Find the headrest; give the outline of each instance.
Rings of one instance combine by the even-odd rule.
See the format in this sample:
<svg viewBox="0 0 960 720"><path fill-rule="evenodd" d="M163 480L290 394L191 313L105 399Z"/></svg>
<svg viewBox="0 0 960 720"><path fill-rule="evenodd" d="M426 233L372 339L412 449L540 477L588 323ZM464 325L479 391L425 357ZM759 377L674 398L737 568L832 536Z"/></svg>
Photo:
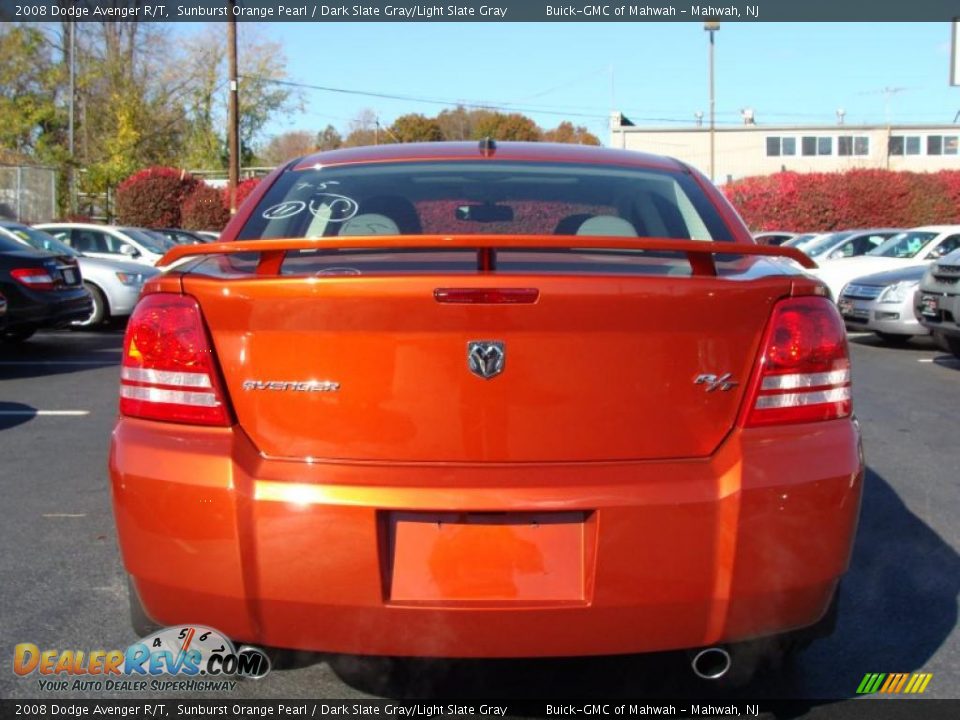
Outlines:
<svg viewBox="0 0 960 720"><path fill-rule="evenodd" d="M398 225L388 217L374 213L367 213L357 215L344 222L338 236L366 236L395 235L400 234Z"/></svg>
<svg viewBox="0 0 960 720"><path fill-rule="evenodd" d="M633 225L628 221L622 218L615 216L604 215L592 217L586 220L581 224L576 233L579 236L605 236L628 237L637 237L637 233Z"/></svg>

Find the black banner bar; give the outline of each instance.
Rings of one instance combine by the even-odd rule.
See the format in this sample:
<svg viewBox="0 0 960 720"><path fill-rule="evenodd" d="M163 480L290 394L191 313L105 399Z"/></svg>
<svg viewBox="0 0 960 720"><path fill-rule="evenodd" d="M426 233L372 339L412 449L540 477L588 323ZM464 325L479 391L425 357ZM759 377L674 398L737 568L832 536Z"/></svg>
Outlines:
<svg viewBox="0 0 960 720"><path fill-rule="evenodd" d="M742 0L731 2L685 2L681 0L656 0L633 2L598 0L594 2L550 0L456 0L452 2L417 2L410 0L370 0L335 2L312 0L237 0L234 13L237 22L520 22L545 21L574 22L701 22L707 20L734 22L789 22L812 21L873 22L951 21L960 13L957 0L876 0L866 3L861 0ZM226 20L229 12L226 0L4 0L0 6L0 21L79 21L214 22Z"/></svg>
<svg viewBox="0 0 960 720"><path fill-rule="evenodd" d="M0 718L168 718L175 720L182 718L244 717L263 718L315 718L358 717L420 720L426 718L654 718L707 718L728 717L776 719L808 717L817 720L913 720L921 716L926 720L945 720L960 715L960 700L876 699L807 702L784 700L733 701L713 700L698 702L689 700L559 700L555 701L439 700L382 700L378 699L282 700L258 701L221 699L204 701L159 698L150 700L63 700L44 698L25 700L0 700Z"/></svg>

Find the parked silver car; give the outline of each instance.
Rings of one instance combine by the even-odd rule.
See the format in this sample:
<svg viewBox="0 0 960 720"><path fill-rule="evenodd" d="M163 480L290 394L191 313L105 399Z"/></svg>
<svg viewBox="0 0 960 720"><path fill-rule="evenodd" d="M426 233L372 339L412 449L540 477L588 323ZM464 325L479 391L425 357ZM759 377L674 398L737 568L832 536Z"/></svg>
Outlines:
<svg viewBox="0 0 960 720"><path fill-rule="evenodd" d="M848 329L855 331L872 331L887 344L905 344L912 336L927 335L931 332L920 323L914 313L914 297L927 266L912 266L857 278L844 286L838 300L838 307Z"/></svg>
<svg viewBox="0 0 960 720"><path fill-rule="evenodd" d="M939 341L943 342L956 357L960 358L960 248L932 263L922 278L916 296L916 311L922 323Z"/></svg>
<svg viewBox="0 0 960 720"><path fill-rule="evenodd" d="M112 318L129 316L139 296L144 282L149 278L159 274L160 270L137 263L117 260L88 257L61 242L47 233L19 223L0 220L0 234L37 249L77 258L84 284L93 298L93 310L88 318L71 323L76 327L92 327Z"/></svg>

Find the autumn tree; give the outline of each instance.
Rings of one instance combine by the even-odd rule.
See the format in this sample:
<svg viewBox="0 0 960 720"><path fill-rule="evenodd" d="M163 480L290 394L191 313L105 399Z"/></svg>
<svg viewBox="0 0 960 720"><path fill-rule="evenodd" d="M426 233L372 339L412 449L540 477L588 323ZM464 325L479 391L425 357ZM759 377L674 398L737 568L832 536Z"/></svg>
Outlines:
<svg viewBox="0 0 960 720"><path fill-rule="evenodd" d="M590 145L600 146L601 142L596 136L589 132L585 126L574 126L570 121L563 121L556 128L543 132L543 140L549 142Z"/></svg>
<svg viewBox="0 0 960 720"><path fill-rule="evenodd" d="M348 124L348 134L343 143L343 147L353 147L380 144L390 142L388 136L380 131L379 120L375 111L366 107L358 113Z"/></svg>
<svg viewBox="0 0 960 720"><path fill-rule="evenodd" d="M227 164L227 93L226 38L219 24L211 24L182 44L182 56L176 63L184 79L184 104L188 130L183 148L182 163L191 167L225 168ZM241 163L252 163L254 145L259 141L269 121L278 115L293 113L302 106L302 96L283 83L287 78L285 55L280 44L265 39L247 24L240 24L238 41L239 73L238 97Z"/></svg>
<svg viewBox="0 0 960 720"><path fill-rule="evenodd" d="M0 148L15 151L22 154L35 156L42 161L56 160L59 155L57 145L62 139L67 123L66 114L58 101L63 77L52 50L41 31L29 26L3 23L0 27L0 138Z"/></svg>
<svg viewBox="0 0 960 720"><path fill-rule="evenodd" d="M328 124L324 129L318 133L315 142L318 150L324 151L336 149L340 148L343 144L343 138L333 125Z"/></svg>
<svg viewBox="0 0 960 720"><path fill-rule="evenodd" d="M426 141L438 141L444 139L441 128L436 119L426 117L420 114L408 114L398 117L390 127L390 132L396 142L404 143Z"/></svg>
<svg viewBox="0 0 960 720"><path fill-rule="evenodd" d="M313 133L306 131L289 131L273 137L259 154L262 161L269 165L278 165L294 158L309 154L315 150L315 137Z"/></svg>
<svg viewBox="0 0 960 720"><path fill-rule="evenodd" d="M478 120L473 130L473 139L480 139L488 137L498 140L534 141L540 141L543 133L533 120L519 113L506 114L498 112L490 112Z"/></svg>
<svg viewBox="0 0 960 720"><path fill-rule="evenodd" d="M458 106L454 109L441 111L435 119L445 140L467 140L474 137L473 128L476 121L477 111L468 111L464 106Z"/></svg>
<svg viewBox="0 0 960 720"><path fill-rule="evenodd" d="M256 33L257 23L240 23L239 46L239 101L240 115L239 119L241 144L251 149L260 137L270 120L277 115L288 115L304 108L301 94L282 84L287 78L285 54L281 43L264 39Z"/></svg>

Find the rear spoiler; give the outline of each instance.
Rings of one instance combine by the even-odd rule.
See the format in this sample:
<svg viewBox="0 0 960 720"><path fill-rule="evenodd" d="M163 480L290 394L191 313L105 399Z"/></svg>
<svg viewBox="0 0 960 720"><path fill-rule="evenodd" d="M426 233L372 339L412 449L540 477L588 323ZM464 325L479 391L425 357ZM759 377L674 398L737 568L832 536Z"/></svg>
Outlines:
<svg viewBox="0 0 960 720"><path fill-rule="evenodd" d="M723 254L790 258L809 270L817 267L815 262L799 250L789 247L741 243L647 238L551 235L396 235L277 239L219 242L200 245L180 245L168 251L158 263L158 267L168 266L181 259L198 256L243 253L261 253L257 274L277 274L287 251L299 250L431 250L476 249L478 271L489 272L496 269L496 251L500 249L633 250L664 251L685 253L695 275L717 275L714 255Z"/></svg>

